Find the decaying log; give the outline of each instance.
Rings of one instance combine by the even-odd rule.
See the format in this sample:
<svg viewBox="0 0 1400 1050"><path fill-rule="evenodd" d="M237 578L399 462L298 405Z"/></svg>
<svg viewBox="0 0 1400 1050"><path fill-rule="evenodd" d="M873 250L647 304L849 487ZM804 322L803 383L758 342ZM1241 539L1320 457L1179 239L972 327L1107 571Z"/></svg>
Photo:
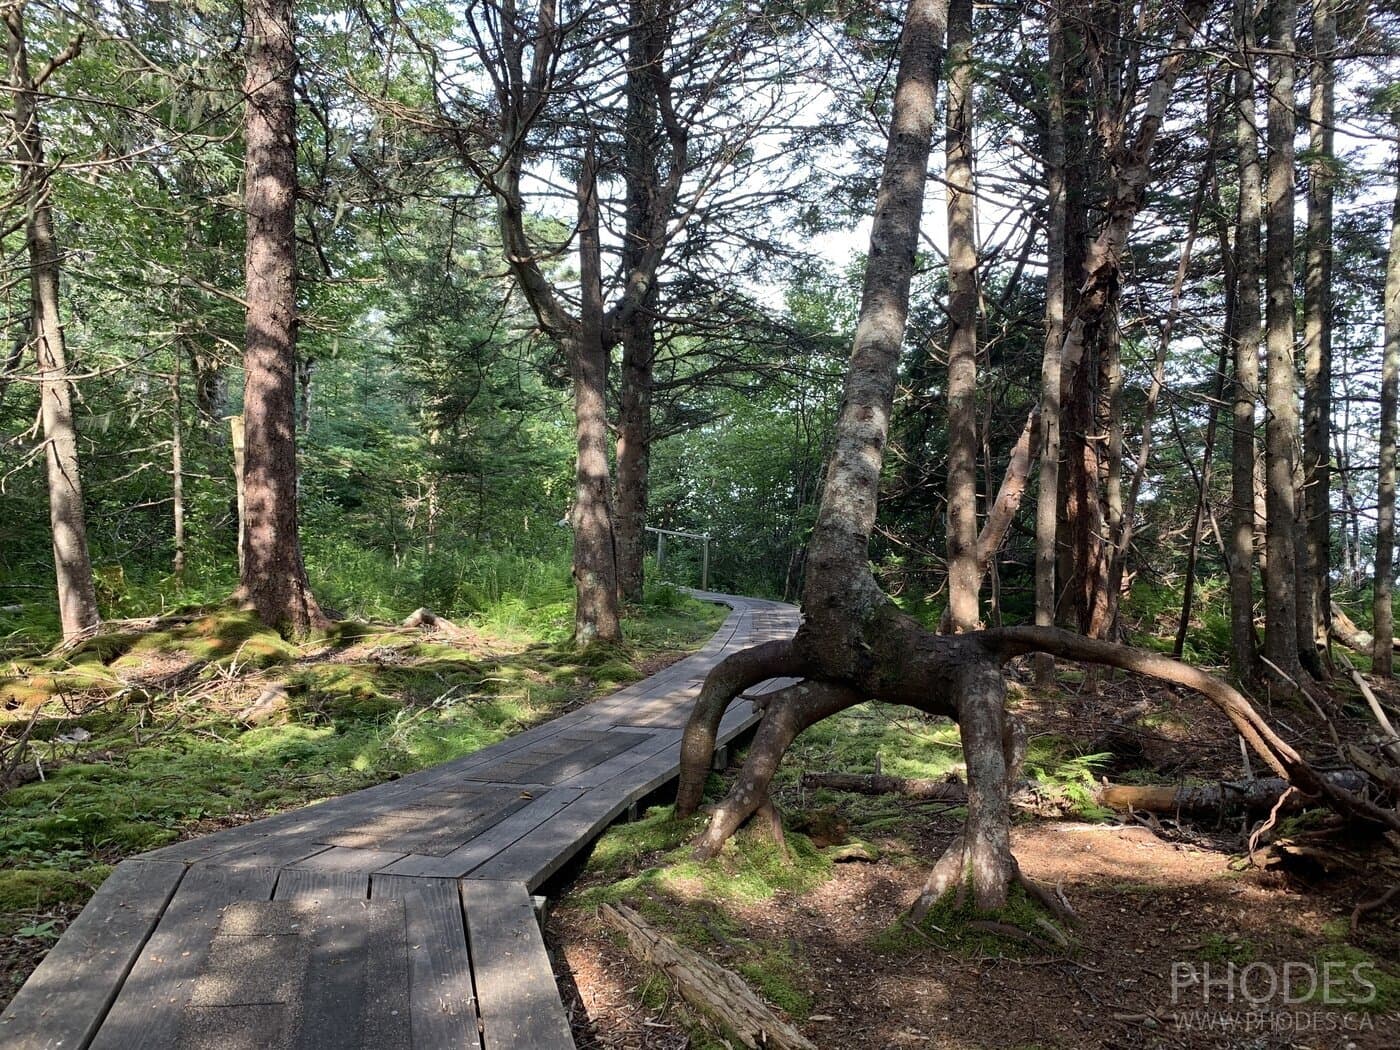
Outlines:
<svg viewBox="0 0 1400 1050"><path fill-rule="evenodd" d="M401 626L407 628L416 628L433 629L447 631L454 631L458 628L453 622L436 614L426 607L420 607L402 622Z"/></svg>
<svg viewBox="0 0 1400 1050"><path fill-rule="evenodd" d="M1268 811L1291 786L1287 780L1272 777L1245 781L1223 781L1206 784L1147 786L1105 784L1098 790L1098 800L1103 806L1123 810L1131 809L1166 814L1180 814L1184 816L1219 815ZM1355 770L1340 770L1320 775L1335 787L1354 792L1363 789L1368 781L1364 774ZM1300 809L1306 800L1299 794L1285 806L1285 810Z"/></svg>
<svg viewBox="0 0 1400 1050"><path fill-rule="evenodd" d="M1271 808L1290 786L1283 778L1263 778L1246 781L1224 781L1194 785L1125 785L1104 783L1095 793L1100 805L1119 810L1134 810L1191 817L1219 817L1245 812L1263 812ZM803 774L801 782L804 787L821 787L864 794L893 794L912 799L942 801L960 805L968 800L966 786L959 782L903 778L878 774L808 773ZM1356 770L1341 770L1323 774L1331 784L1349 791L1360 791L1367 783L1366 774ZM1285 811L1300 809L1306 800L1301 796L1284 807Z"/></svg>
<svg viewBox="0 0 1400 1050"><path fill-rule="evenodd" d="M1349 648L1366 656L1372 655L1373 635L1360 629L1334 601L1330 606L1332 617L1331 633L1333 637ZM1392 639L1393 649L1400 654L1400 639Z"/></svg>
<svg viewBox="0 0 1400 1050"><path fill-rule="evenodd" d="M276 717L287 714L289 695L285 686L279 683L267 687L251 705L236 715L238 721L249 726L259 726L267 723Z"/></svg>
<svg viewBox="0 0 1400 1050"><path fill-rule="evenodd" d="M790 1024L777 1017L753 992L739 976L669 939L647 923L637 912L623 905L613 906L604 903L599 911L603 920L625 936L629 950L640 960L656 967L669 977L686 1001L715 1019L747 1047L781 1050L816 1050L815 1046Z"/></svg>
<svg viewBox="0 0 1400 1050"><path fill-rule="evenodd" d="M893 794L912 799L961 803L966 801L967 794L965 785L958 781L904 778L890 775L816 772L803 772L801 779L802 787L821 788L871 795Z"/></svg>

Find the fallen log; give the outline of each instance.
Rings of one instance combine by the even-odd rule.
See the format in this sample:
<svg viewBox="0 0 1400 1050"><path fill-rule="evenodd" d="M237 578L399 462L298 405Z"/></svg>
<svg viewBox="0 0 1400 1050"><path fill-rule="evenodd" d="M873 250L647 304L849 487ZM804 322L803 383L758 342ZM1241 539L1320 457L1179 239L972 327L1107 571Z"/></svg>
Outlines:
<svg viewBox="0 0 1400 1050"><path fill-rule="evenodd" d="M264 725L276 718L283 717L287 714L289 706L289 694L287 688L281 682L269 686L259 695L253 703L236 715L237 721L252 727Z"/></svg>
<svg viewBox="0 0 1400 1050"><path fill-rule="evenodd" d="M1194 817L1213 817L1268 811L1290 786L1285 779L1273 777L1242 781L1220 781L1201 784L1127 785L1105 783L1096 790L1096 802L1108 808ZM810 773L803 773L801 780L804 787L822 787L864 794L894 794L913 799L944 801L957 804L967 801L966 786L959 782L902 778L878 774ZM1366 773L1348 769L1321 774L1332 785L1350 791L1359 791L1369 783ZM1284 807L1286 812L1301 808L1307 800L1301 796Z"/></svg>
<svg viewBox="0 0 1400 1050"><path fill-rule="evenodd" d="M1363 631L1334 601L1330 606L1332 617L1331 634L1344 645L1361 654L1369 657L1373 652L1374 637L1371 633ZM1400 639L1392 638L1392 646L1395 652L1400 653Z"/></svg>
<svg viewBox="0 0 1400 1050"><path fill-rule="evenodd" d="M816 772L804 772L801 777L802 787L821 788L871 795L893 794L912 799L961 803L966 801L966 786L957 780L903 778L889 775Z"/></svg>
<svg viewBox="0 0 1400 1050"><path fill-rule="evenodd" d="M623 934L633 955L665 973L689 1003L715 1019L746 1046L755 1049L762 1047L777 1050L818 1050L795 1027L779 1018L753 992L739 976L665 936L649 924L635 911L623 905L602 904L599 913L606 923Z"/></svg>
<svg viewBox="0 0 1400 1050"><path fill-rule="evenodd" d="M402 622L401 626L405 628L418 628L451 631L457 630L457 626L451 621L437 614L425 607L420 607Z"/></svg>

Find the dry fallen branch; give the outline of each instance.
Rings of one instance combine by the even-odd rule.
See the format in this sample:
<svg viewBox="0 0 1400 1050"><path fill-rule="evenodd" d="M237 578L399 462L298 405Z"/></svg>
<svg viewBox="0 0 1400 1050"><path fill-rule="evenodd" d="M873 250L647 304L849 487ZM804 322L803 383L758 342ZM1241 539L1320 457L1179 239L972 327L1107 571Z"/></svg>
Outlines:
<svg viewBox="0 0 1400 1050"><path fill-rule="evenodd" d="M599 911L603 920L625 936L629 950L639 959L656 967L668 976L686 1001L717 1020L746 1046L755 1049L762 1047L783 1050L816 1050L815 1046L790 1024L780 1019L752 991L740 977L666 937L649 924L635 911L623 905L613 906L604 903Z"/></svg>

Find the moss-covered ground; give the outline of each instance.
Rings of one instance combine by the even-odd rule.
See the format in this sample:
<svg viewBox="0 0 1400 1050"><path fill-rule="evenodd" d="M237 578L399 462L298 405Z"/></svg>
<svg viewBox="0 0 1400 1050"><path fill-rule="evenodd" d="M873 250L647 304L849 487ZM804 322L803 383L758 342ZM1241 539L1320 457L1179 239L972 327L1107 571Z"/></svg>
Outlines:
<svg viewBox="0 0 1400 1050"><path fill-rule="evenodd" d="M70 650L0 662L0 832L0 1004L115 864L127 856L187 837L354 790L477 750L645 675L708 638L727 612L662 589L628 619L626 648L582 652L519 626L503 632L470 628L435 634L348 621L321 638L294 646L238 610L213 608L178 615L145 628L102 635ZM287 696L263 724L248 725L247 711L274 684Z"/></svg>

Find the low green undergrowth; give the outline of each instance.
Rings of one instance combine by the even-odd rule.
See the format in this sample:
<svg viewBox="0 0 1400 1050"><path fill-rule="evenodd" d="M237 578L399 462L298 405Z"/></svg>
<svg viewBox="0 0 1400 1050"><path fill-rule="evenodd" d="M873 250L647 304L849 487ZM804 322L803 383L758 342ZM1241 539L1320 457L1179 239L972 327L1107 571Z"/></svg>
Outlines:
<svg viewBox="0 0 1400 1050"><path fill-rule="evenodd" d="M726 610L665 591L660 601L638 608L627 621L628 645L605 653L576 650L552 637L496 636L480 630L452 636L343 624L329 636L296 647L234 610L211 610L138 634L99 637L68 653L13 660L0 667L0 773L24 782L0 795L0 936L21 936L85 900L113 864L128 856L186 837L348 792L480 749L644 674L643 665L666 653L695 648L712 634ZM286 705L267 723L251 726L239 717L273 683L286 691ZM42 780L20 771L43 770Z"/></svg>

